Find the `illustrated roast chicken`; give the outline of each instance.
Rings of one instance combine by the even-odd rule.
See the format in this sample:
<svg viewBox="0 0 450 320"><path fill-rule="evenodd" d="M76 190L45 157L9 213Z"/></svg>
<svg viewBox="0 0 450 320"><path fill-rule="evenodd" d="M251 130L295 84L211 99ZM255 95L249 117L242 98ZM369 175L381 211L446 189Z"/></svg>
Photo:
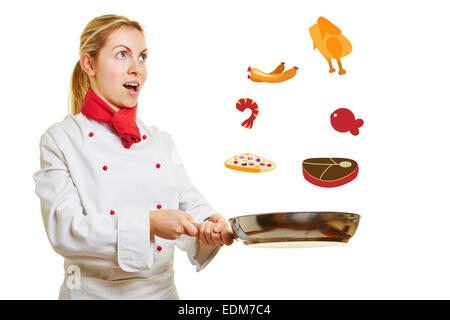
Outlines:
<svg viewBox="0 0 450 320"><path fill-rule="evenodd" d="M352 46L349 40L343 36L340 29L324 17L319 17L316 24L315 24L308 29L314 45L314 49L318 49L328 62L330 68L329 71L331 73L335 71L331 63L331 59L336 59L339 67L339 75L342 75L346 73L341 64L341 58L350 54L352 50Z"/></svg>

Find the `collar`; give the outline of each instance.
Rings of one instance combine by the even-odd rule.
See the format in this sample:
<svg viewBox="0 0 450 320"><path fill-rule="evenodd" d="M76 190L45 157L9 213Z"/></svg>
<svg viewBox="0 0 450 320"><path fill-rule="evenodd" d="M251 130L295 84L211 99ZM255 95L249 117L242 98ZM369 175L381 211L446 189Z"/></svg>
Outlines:
<svg viewBox="0 0 450 320"><path fill-rule="evenodd" d="M140 142L141 138L139 129L136 123L137 104L131 108L122 108L117 112L113 109L90 88L89 88L83 101L81 112L88 118L102 123L106 123L114 129L114 131L121 139L125 148L129 149L132 144Z"/></svg>

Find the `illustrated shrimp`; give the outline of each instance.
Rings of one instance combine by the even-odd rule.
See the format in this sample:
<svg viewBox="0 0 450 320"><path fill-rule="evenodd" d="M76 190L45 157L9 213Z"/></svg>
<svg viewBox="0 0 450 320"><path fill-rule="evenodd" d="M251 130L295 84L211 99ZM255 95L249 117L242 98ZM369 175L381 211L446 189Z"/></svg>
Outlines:
<svg viewBox="0 0 450 320"><path fill-rule="evenodd" d="M247 98L243 98L239 100L238 100L236 104L236 108L240 111L242 112L246 109L251 109L252 112L249 118L247 119L241 124L244 128L251 129L253 125L253 122L256 118L258 114L259 110L258 105L251 99Z"/></svg>

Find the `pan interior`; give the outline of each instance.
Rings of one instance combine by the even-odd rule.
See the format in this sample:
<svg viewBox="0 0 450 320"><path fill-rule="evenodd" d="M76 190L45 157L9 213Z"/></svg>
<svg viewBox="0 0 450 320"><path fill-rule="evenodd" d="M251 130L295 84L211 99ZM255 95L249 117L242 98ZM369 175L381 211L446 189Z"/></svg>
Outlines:
<svg viewBox="0 0 450 320"><path fill-rule="evenodd" d="M352 237L357 228L359 220L359 215L349 213L333 212L285 212L283 213L271 213L255 215L242 216L230 219L230 223L235 237L240 240L246 245L254 247L273 248L297 248L316 247L333 246L345 243Z"/></svg>

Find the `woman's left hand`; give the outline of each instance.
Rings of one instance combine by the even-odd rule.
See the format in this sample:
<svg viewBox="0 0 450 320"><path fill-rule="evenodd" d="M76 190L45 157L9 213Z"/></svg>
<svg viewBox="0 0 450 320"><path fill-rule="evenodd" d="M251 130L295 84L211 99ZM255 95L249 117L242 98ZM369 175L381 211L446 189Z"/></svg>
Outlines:
<svg viewBox="0 0 450 320"><path fill-rule="evenodd" d="M204 244L212 246L223 246L224 244L228 246L233 243L233 239L230 232L227 227L227 223L224 217L217 213L212 215L206 220L201 223L199 230L198 237Z"/></svg>

